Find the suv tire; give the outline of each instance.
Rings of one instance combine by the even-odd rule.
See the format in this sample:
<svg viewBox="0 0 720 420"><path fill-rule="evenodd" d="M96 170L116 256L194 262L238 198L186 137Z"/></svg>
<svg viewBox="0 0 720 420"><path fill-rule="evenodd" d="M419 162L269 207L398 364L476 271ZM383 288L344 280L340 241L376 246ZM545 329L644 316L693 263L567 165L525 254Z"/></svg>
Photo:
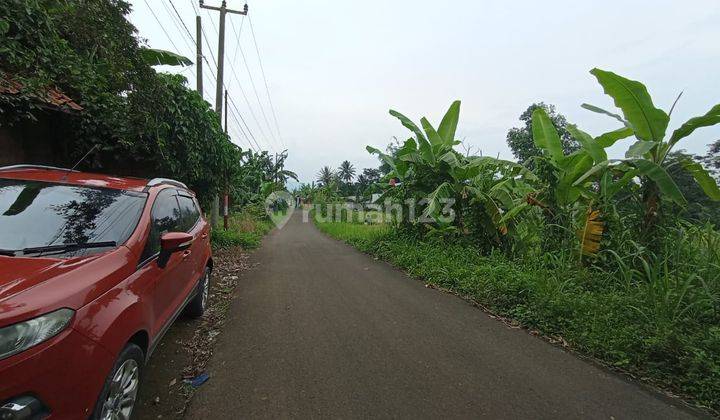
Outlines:
<svg viewBox="0 0 720 420"><path fill-rule="evenodd" d="M96 420L106 418L130 419L137 400L140 381L144 360L144 354L141 348L133 343L128 343L120 354L106 380L95 406L91 419ZM107 415L112 412L116 417Z"/></svg>
<svg viewBox="0 0 720 420"><path fill-rule="evenodd" d="M209 267L206 267L204 272L200 279L199 279L197 295L188 303L186 310L186 314L192 318L199 318L204 314L207 308L209 300L210 284L210 279L211 271Z"/></svg>

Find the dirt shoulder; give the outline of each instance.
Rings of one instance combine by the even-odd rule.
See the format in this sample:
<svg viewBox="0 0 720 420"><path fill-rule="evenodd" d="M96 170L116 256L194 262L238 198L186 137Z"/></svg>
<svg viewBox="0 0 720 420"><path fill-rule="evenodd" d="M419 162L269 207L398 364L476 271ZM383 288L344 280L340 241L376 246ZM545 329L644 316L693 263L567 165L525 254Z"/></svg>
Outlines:
<svg viewBox="0 0 720 420"><path fill-rule="evenodd" d="M235 247L217 251L214 255L215 266L211 282L210 307L202 318L195 320L181 316L169 330L156 349L144 371L144 380L140 393L139 400L134 413L134 418L141 419L178 418L183 416L194 389L187 381L192 379L205 372L207 363L213 352L214 345L221 332L240 273L249 268L248 261L248 254L239 247Z"/></svg>

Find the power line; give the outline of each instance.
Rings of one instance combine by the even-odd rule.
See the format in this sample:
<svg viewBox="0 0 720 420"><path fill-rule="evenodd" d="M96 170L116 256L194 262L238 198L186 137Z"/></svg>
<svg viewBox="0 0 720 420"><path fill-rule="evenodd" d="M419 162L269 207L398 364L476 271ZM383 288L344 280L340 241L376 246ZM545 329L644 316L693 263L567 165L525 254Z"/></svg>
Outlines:
<svg viewBox="0 0 720 420"><path fill-rule="evenodd" d="M252 139L255 143L258 148L258 149L262 150L257 141L257 140L250 129L242 115L237 109L237 107L232 97L229 97L229 102L233 109L237 112L247 131ZM272 144L268 143L271 147L272 147Z"/></svg>
<svg viewBox="0 0 720 420"><path fill-rule="evenodd" d="M250 102L242 87L239 83L239 79L234 69L233 63L230 63L230 69L234 79L238 84L239 89L247 104L251 114L263 137L268 137L265 133L253 110ZM204 60L212 70L209 73L216 85L217 83L217 79L212 71L214 66L215 71L217 71L216 58L205 31L204 26L202 26L201 31L205 45L209 52L212 59L212 64L203 56ZM208 11L205 10L207 18L210 20L216 36L219 36L218 29ZM194 10L199 16L200 10L195 5L194 1L190 0ZM261 149L254 135L250 132L251 136L256 143L257 147ZM241 115L240 117L244 124L249 132L249 127ZM235 31L233 20L230 18L230 23L234 31ZM232 104L238 114L237 106L231 101ZM274 146L268 141L267 143L274 149ZM227 88L224 82L223 84L223 90ZM239 43L237 47L239 48Z"/></svg>
<svg viewBox="0 0 720 420"><path fill-rule="evenodd" d="M239 80L240 80L235 70L234 62L229 65L232 74L232 78L231 82L235 81L236 82L241 93L255 122L256 123L261 135L265 138L268 144L272 144L266 139L269 139L256 115L250 102ZM238 40L237 49L241 49L239 46L239 34L235 32ZM234 32L235 31L233 23L231 19L231 26ZM261 107L263 106L259 103Z"/></svg>
<svg viewBox="0 0 720 420"><path fill-rule="evenodd" d="M179 13L179 12L171 0L167 0L172 8L172 13L165 3L161 3L163 7L168 14L176 29L183 34L184 43L190 40L192 50L195 43L195 38L192 34ZM246 139L251 147L257 152L260 148L251 132L250 134L255 142L255 146L243 129L236 115L237 110L233 101L233 106L235 110L231 110L230 114L237 127ZM170 35L147 0L144 1L154 18L173 47L178 54L182 50L178 48ZM204 30L201 28L207 46L213 60L215 59L212 49L207 40ZM216 84L217 80L211 71L209 74ZM203 60L210 66L212 66L205 56L203 56ZM189 68L183 71L189 70L194 74L193 68ZM194 2L191 0L194 10L198 10L194 7ZM249 128L243 119L244 122L249 133ZM218 69L216 65L214 69ZM243 136L238 136L236 137L240 138ZM177 24L179 20L180 25Z"/></svg>
<svg viewBox="0 0 720 420"><path fill-rule="evenodd" d="M238 48L242 56L244 65L248 74L249 79L262 114L264 120L267 126L270 131L271 137L277 144L277 138L276 140L273 132L261 101L249 67L248 62L244 53L242 47L238 46Z"/></svg>
<svg viewBox="0 0 720 420"><path fill-rule="evenodd" d="M164 2L161 2L165 10L170 17L171 20L176 29L182 33L181 26L185 28L187 36L183 37L187 47L188 37L189 39L189 49L192 54L195 48L195 42L194 38L191 33L187 29L187 27L184 22L171 0L168 0L174 11L175 15L170 10ZM195 72L190 66L189 68L195 79ZM181 25L178 25L177 21L179 21ZM187 71L184 70L180 72ZM178 53L181 51L177 51Z"/></svg>
<svg viewBox="0 0 720 420"><path fill-rule="evenodd" d="M144 1L151 13L166 36L175 50L179 52L180 50L175 44L163 25L150 5L147 0L144 0Z"/></svg>
<svg viewBox="0 0 720 420"><path fill-rule="evenodd" d="M168 0L179 21L180 21L186 33L189 37L193 43L193 47L195 44L195 39L191 32L185 23L174 4L172 0Z"/></svg>
<svg viewBox="0 0 720 420"><path fill-rule="evenodd" d="M237 87L238 87L251 115L259 130L262 136L269 145L273 144L269 140L268 142L268 137L265 133L262 127L245 92L238 80L239 79L236 74L232 65L231 67L230 67L233 74L233 78L237 83Z"/></svg>
<svg viewBox="0 0 720 420"><path fill-rule="evenodd" d="M241 36L244 23L245 19L244 15L243 18L241 22L239 30L236 33L235 30L234 24L231 19L231 25L236 36L236 43L232 61L234 63L237 59L237 55L240 43L240 36Z"/></svg>
<svg viewBox="0 0 720 420"><path fill-rule="evenodd" d="M251 141L249 136L243 130L241 125L237 119L234 112L230 111L229 114L234 121L235 122L235 126L239 129L242 134L242 138L243 136L248 144L256 153L258 150L255 145ZM236 137L241 138L241 135Z"/></svg>
<svg viewBox="0 0 720 420"><path fill-rule="evenodd" d="M253 25L251 17L248 16L251 31L255 47L258 57L258 59L266 90L272 114L278 134L284 145L284 143L277 118L274 105L271 97L266 76L263 65L259 48L257 43Z"/></svg>
<svg viewBox="0 0 720 420"><path fill-rule="evenodd" d="M169 16L172 22L176 29L182 33L182 29L178 24L175 17L172 12L164 1L160 1L161 4ZM194 47L193 40L192 36L190 39L190 43L189 47L190 51L193 51ZM183 41L188 45L187 42L188 42L186 37L183 37ZM179 22L183 25L184 25L184 21L183 23L181 18Z"/></svg>
<svg viewBox="0 0 720 420"><path fill-rule="evenodd" d="M184 39L189 39L191 46L190 50L194 52L196 45L195 37L185 23L174 4L171 0L167 0L172 7L173 12L170 11L164 3L163 6L170 16L176 29L184 35ZM210 77L212 81L216 83L215 75L211 72L207 72L203 74L203 78ZM204 98L208 96L205 90L206 84L203 84L203 90L202 94ZM202 59L209 67L211 64L203 54ZM195 78L196 78L196 73L194 70L190 70ZM180 25L176 24L179 20ZM195 4L191 0L191 4ZM212 55L212 50L210 50L210 51Z"/></svg>
<svg viewBox="0 0 720 420"><path fill-rule="evenodd" d="M257 118L247 97L242 87L239 83L239 79L234 69L234 63L230 63L230 68L234 81L236 81L247 104L253 118L259 129L262 136L266 138L268 137L264 132L262 126ZM210 53L213 62L212 66L214 66L216 72L217 70L216 59L211 46L208 41L208 38L203 27L201 27L204 42ZM219 36L218 29L206 8L205 12L213 27L216 36ZM239 35L235 30L233 19L230 19L230 23L239 41ZM193 0L190 0L193 7L197 14L201 12L196 8ZM217 85L217 80L212 72L210 74L213 78ZM239 42L236 45L236 49L235 56L239 46ZM228 88L223 82L223 89ZM207 59L205 59L206 63Z"/></svg>
<svg viewBox="0 0 720 420"><path fill-rule="evenodd" d="M257 148L257 150L263 150L263 149L259 144L257 140L250 129L242 115L238 110L236 104L235 104L233 99L231 97L230 102L230 104L237 113L245 128L250 137L248 138L250 139L254 142Z"/></svg>
<svg viewBox="0 0 720 420"><path fill-rule="evenodd" d="M205 33L205 31L204 26L200 29L202 30L203 38L208 48L210 53L213 60L213 64L215 64L217 70L217 59L216 59L212 49L207 40L209 39ZM219 33L217 27L214 23L214 21L211 16L207 9L205 9L206 18L209 20L213 27L216 36L216 40L219 36Z"/></svg>
<svg viewBox="0 0 720 420"><path fill-rule="evenodd" d="M195 4L195 0L190 0L191 5L197 16L198 14L198 17L200 13L199 10Z"/></svg>
<svg viewBox="0 0 720 420"><path fill-rule="evenodd" d="M274 137L272 130L270 132L271 136L267 136L264 131L252 108L252 107L240 83L234 68L234 63L230 63L229 67L231 71L233 78L237 83L252 115L263 137L272 139L277 142ZM262 113L269 128L269 124L263 108L255 89L255 94ZM239 42L239 35L235 28L234 20L230 18L230 24ZM210 21L214 30L216 35L219 36L219 30L210 16ZM247 71L254 89L255 87L250 71L246 64ZM242 50L238 42L236 45L236 52L238 48L244 57ZM208 44L212 57L213 55L213 60L217 61L212 53L212 49ZM209 13L206 9L206 13L209 17ZM222 89L226 89L225 84ZM273 146L268 140L269 145Z"/></svg>
<svg viewBox="0 0 720 420"><path fill-rule="evenodd" d="M239 127L239 125L232 125L234 126L230 126L227 133L229 137L231 142L239 148L241 144L233 142L232 139L235 138L239 140L242 140L242 138L245 138L247 143L248 143L253 150L255 150L255 146L249 141L247 135L241 130L242 135L239 135L236 127ZM234 114L228 114L232 116Z"/></svg>
<svg viewBox="0 0 720 420"><path fill-rule="evenodd" d="M226 95L225 96L228 100L226 104L226 109L225 107L226 113L228 113L232 116L237 128L239 128L239 129L243 136L251 147L251 148L255 149L255 147L252 143L248 135L249 134L246 134L238 120L233 109L228 107L229 103L229 98L227 89L225 91ZM227 118L226 120L226 125L227 123Z"/></svg>

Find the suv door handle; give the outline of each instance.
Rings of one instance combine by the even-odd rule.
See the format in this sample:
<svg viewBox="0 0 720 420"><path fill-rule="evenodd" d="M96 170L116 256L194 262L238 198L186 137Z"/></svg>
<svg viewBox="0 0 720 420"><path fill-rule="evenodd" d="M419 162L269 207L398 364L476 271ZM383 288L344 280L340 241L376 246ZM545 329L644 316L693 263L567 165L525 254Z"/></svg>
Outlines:
<svg viewBox="0 0 720 420"><path fill-rule="evenodd" d="M208 234L206 233L202 233L201 238L203 239L207 238Z"/></svg>
<svg viewBox="0 0 720 420"><path fill-rule="evenodd" d="M183 252L182 257L183 259L187 259L192 253L192 251L191 250L187 250Z"/></svg>

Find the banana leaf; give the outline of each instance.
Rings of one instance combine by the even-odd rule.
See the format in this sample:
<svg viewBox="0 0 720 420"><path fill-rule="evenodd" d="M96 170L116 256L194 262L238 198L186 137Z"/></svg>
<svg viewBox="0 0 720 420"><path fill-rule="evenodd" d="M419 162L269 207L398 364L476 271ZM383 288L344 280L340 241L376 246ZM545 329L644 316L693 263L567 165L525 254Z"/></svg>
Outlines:
<svg viewBox="0 0 720 420"><path fill-rule="evenodd" d="M535 145L542 150L555 162L559 162L563 156L563 150L559 135L546 112L541 108L537 108L532 114L532 132Z"/></svg>
<svg viewBox="0 0 720 420"><path fill-rule="evenodd" d="M720 123L720 104L715 106L703 116L692 118L685 123L680 127L674 131L669 140L669 148L672 148L679 140L692 134L696 129L711 126Z"/></svg>
<svg viewBox="0 0 720 420"><path fill-rule="evenodd" d="M715 179L709 174L701 164L690 159L685 159L682 163L683 168L693 176L697 184L701 187L708 197L715 201L720 201L720 190Z"/></svg>
<svg viewBox="0 0 720 420"><path fill-rule="evenodd" d="M662 110L655 107L646 87L640 82L628 79L611 72L595 68L589 72L594 75L602 86L606 94L612 97L616 106L621 109L626 120L631 124L636 136L642 140L659 142L663 140L669 121L669 116Z"/></svg>
<svg viewBox="0 0 720 420"><path fill-rule="evenodd" d="M590 135L579 129L578 129L576 125L571 124L567 126L568 132L575 138L593 159L596 164L601 162L607 160L607 155L605 151Z"/></svg>
<svg viewBox="0 0 720 420"><path fill-rule="evenodd" d="M635 132L631 129L633 128L625 127L620 129L609 132L596 137L595 141L603 148L607 148L613 145L618 141L625 138L632 136Z"/></svg>
<svg viewBox="0 0 720 420"><path fill-rule="evenodd" d="M450 145L454 144L456 131L459 120L461 102L457 100L453 102L444 116L439 126L437 131L440 137L444 140L445 144Z"/></svg>
<svg viewBox="0 0 720 420"><path fill-rule="evenodd" d="M190 66L194 64L190 59L172 52L164 50L147 48L141 48L139 52L142 59L145 63L151 66L161 65L180 66Z"/></svg>
<svg viewBox="0 0 720 420"><path fill-rule="evenodd" d="M665 169L653 162L645 159L633 159L628 161L632 166L637 167L639 176L646 176L656 183L662 194L666 196L672 201L681 205L686 205L687 201L674 181L665 170Z"/></svg>

